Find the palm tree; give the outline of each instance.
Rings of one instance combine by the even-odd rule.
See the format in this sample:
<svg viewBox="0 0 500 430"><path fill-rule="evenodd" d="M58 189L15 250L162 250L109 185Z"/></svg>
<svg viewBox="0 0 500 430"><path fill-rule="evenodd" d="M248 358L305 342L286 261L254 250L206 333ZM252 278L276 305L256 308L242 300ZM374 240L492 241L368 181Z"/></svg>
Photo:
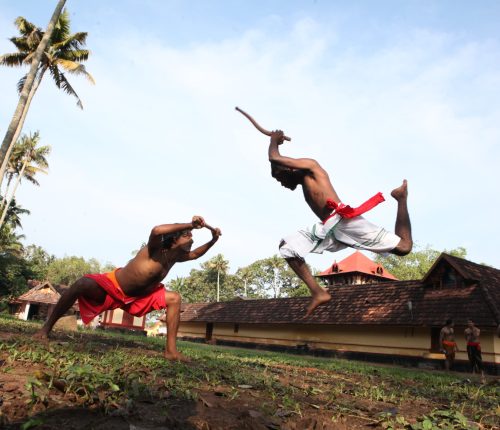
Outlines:
<svg viewBox="0 0 500 430"><path fill-rule="evenodd" d="M216 301L219 302L220 300L220 276L221 272L226 273L229 268L229 261L225 260L223 254L218 254L209 261L207 265L210 269L217 271L217 297Z"/></svg>
<svg viewBox="0 0 500 430"><path fill-rule="evenodd" d="M7 253L16 254L20 254L22 250L22 245L19 240L25 236L15 234L15 228L22 228L20 215L31 213L28 210L24 209L16 204L15 199L12 199L9 204L6 216L6 222L0 228L0 254Z"/></svg>
<svg viewBox="0 0 500 430"><path fill-rule="evenodd" d="M42 56L47 47L66 0L59 0L50 20L45 33L37 47L33 56L28 74L21 92L17 106L2 143L0 147L0 186L3 178L9 156L13 146L17 139L22 129L27 112L33 96L36 91L37 85L34 85L35 80Z"/></svg>
<svg viewBox="0 0 500 430"><path fill-rule="evenodd" d="M244 296L246 297L248 296L247 291L247 284L253 280L254 276L254 275L253 271L251 267L250 268L249 266L238 269L236 275L244 284Z"/></svg>
<svg viewBox="0 0 500 430"><path fill-rule="evenodd" d="M8 165L8 169L6 173L7 183L7 188L15 176L18 176L24 165L26 165L24 169L23 177L30 182L39 187L39 183L35 178L36 173L47 173L48 165L47 156L51 153L51 148L49 145L36 148L41 138L38 131L28 136L24 134L16 143L13 149ZM32 164L26 164L26 159L27 160ZM2 194L7 196L7 191Z"/></svg>
<svg viewBox="0 0 500 430"><path fill-rule="evenodd" d="M12 146L20 132L32 99L46 71L49 71L57 87L76 98L78 107L83 108L81 100L65 76L64 71L73 74L86 76L90 82L94 83L92 76L87 72L82 62L88 59L90 52L83 48L86 43L87 33L83 32L71 34L69 13L65 10L57 18L57 22L54 29L49 36L49 43L44 47L37 65L29 91L25 88L28 86L32 70L18 81L18 89L21 93L21 99L25 95L26 102L23 109L15 114L19 120L17 128L12 131L10 126L0 149L0 158L2 165L0 172L0 186L5 172L7 160L12 150ZM32 68L40 47L48 32L44 32L33 24L22 17L18 17L15 23L20 33L20 37L14 37L10 39L19 52L4 55L0 57L0 65L14 67L32 63Z"/></svg>
<svg viewBox="0 0 500 430"><path fill-rule="evenodd" d="M3 210L0 219L0 226L2 225L7 213L8 206L13 198L22 179L24 178L35 185L39 186L39 182L34 178L37 173L47 173L48 164L46 156L51 152L51 146L42 146L37 148L40 138L39 132L36 132L32 135L28 136L24 135L16 144L9 162L9 169L6 174L7 178L7 187L4 196L4 205L0 205ZM17 179L12 193L8 197L8 192L11 182L16 175Z"/></svg>
<svg viewBox="0 0 500 430"><path fill-rule="evenodd" d="M284 265L284 260L276 254L266 260L266 265L267 263L268 268L272 273L273 278L272 282L272 286L274 293L274 299L280 296L281 289L280 286L279 277L280 271L284 269L285 263Z"/></svg>
<svg viewBox="0 0 500 430"><path fill-rule="evenodd" d="M179 292L180 294L183 289L184 285L184 278L180 277L176 277L176 279L172 279L169 284L169 286L168 286L170 290Z"/></svg>

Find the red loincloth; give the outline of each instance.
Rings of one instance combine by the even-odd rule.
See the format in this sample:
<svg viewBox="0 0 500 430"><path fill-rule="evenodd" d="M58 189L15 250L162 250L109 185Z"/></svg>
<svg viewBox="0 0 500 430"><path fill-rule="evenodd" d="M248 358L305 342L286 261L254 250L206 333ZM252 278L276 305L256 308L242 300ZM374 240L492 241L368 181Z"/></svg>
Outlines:
<svg viewBox="0 0 500 430"><path fill-rule="evenodd" d="M81 317L83 322L87 324L96 316L107 310L120 308L132 315L140 317L152 311L166 308L165 292L163 284L159 283L152 293L144 296L131 297L124 294L116 279L115 273L117 269L115 271L103 274L88 274L84 276L97 282L102 289L106 291L106 297L103 303L100 304L81 296L78 299Z"/></svg>
<svg viewBox="0 0 500 430"><path fill-rule="evenodd" d="M456 343L455 341L451 341L443 340L442 342L444 350L445 350L445 355L454 358L456 349Z"/></svg>

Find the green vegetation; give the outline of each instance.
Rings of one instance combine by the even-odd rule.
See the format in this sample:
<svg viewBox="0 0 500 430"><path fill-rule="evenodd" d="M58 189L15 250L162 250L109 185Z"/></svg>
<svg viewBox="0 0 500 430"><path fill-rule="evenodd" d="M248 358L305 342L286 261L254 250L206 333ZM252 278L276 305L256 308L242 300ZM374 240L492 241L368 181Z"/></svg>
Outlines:
<svg viewBox="0 0 500 430"><path fill-rule="evenodd" d="M399 280L421 280L442 252L430 248L428 244L424 249L421 249L415 244L413 252L403 257L393 255L383 256L379 254L374 254L374 261L382 265ZM441 251L460 258L465 258L467 254L466 248L459 247L455 249Z"/></svg>
<svg viewBox="0 0 500 430"><path fill-rule="evenodd" d="M309 292L306 286L289 267L284 259L277 255L267 258L258 260L247 266L238 269L235 274L229 274L229 262L225 260L223 254L219 254L202 264L200 269L193 269L188 277L173 279L168 286L171 290L180 292L185 302L212 302L217 300L217 290L219 290L221 301L231 300L237 297L259 298L308 296Z"/></svg>
<svg viewBox="0 0 500 430"><path fill-rule="evenodd" d="M5 303L11 299L25 292L29 289L28 280L49 280L54 284L63 284L68 285L87 273L105 272L115 268L109 263L103 265L95 259L86 260L81 257L71 256L59 258L49 254L41 247L34 245L30 245L11 251L0 251L0 313L5 307Z"/></svg>
<svg viewBox="0 0 500 430"><path fill-rule="evenodd" d="M80 332L66 335L58 334L59 342L52 341L48 346L32 340L29 336L38 325L0 316L1 332L15 333L0 343L0 374L14 372L17 366L33 369L25 383L25 395L28 408L25 419L36 418L31 411L49 410L58 404L54 399L64 398L66 402L90 408L96 408L108 414L129 410L134 402L146 398L155 402L180 400L206 402L206 393L218 393L228 405L244 398L246 403L255 399L254 408L260 408L260 413L285 419L301 419L311 414L340 422L359 422L386 429L491 429L500 424L498 400L500 393L498 383L482 385L457 375L378 366L343 360L317 358L179 342L180 349L194 361L188 364L167 362L161 357L165 339L120 335L107 332Z"/></svg>

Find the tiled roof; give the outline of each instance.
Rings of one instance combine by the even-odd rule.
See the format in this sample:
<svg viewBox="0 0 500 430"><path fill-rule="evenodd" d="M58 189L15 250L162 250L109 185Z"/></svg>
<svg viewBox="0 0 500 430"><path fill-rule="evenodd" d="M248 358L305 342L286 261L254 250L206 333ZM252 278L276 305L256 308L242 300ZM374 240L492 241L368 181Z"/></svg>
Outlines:
<svg viewBox="0 0 500 430"><path fill-rule="evenodd" d="M68 286L64 285L52 285L50 282L46 281L39 284L20 296L15 300L18 302L26 302L37 303L54 304L58 301L63 292L69 288Z"/></svg>
<svg viewBox="0 0 500 430"><path fill-rule="evenodd" d="M377 277L387 279L396 280L398 279L385 269L382 265L378 264L370 259L362 253L357 251L339 262L335 262L327 269L317 275L319 277L342 275L349 273L362 273Z"/></svg>
<svg viewBox="0 0 500 430"><path fill-rule="evenodd" d="M458 324L465 324L468 318L472 318L479 326L495 326L500 322L494 310L499 308L500 271L471 263L444 254L445 261L460 268L462 274L479 277L483 280L459 287L449 285L437 288L428 285L423 281L397 281L345 286L332 286L328 289L332 295L331 301L317 308L312 317L304 318L305 313L310 297L255 300L242 300L228 302L187 304L183 306L182 321L232 323L282 324L286 323L303 324L372 325L426 326L441 326L447 318L451 318ZM483 281L488 283L487 289L490 293L488 298L484 292Z"/></svg>
<svg viewBox="0 0 500 430"><path fill-rule="evenodd" d="M446 254L443 253L440 258L445 260L451 264L455 269L461 273L464 278L470 281L479 281L480 286L485 300L488 304L492 313L495 315L496 320L500 323L500 270L484 265L479 264L457 257Z"/></svg>
<svg viewBox="0 0 500 430"><path fill-rule="evenodd" d="M34 302L51 304L55 303L59 300L60 296L59 292L54 288L51 283L47 281L40 284L36 286L17 298L18 301Z"/></svg>

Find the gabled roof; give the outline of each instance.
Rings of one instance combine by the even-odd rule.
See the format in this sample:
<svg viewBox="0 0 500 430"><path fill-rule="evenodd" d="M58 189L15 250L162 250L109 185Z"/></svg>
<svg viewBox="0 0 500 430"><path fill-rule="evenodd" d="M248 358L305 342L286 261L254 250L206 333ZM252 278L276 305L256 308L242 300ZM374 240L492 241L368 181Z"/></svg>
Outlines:
<svg viewBox="0 0 500 430"><path fill-rule="evenodd" d="M472 318L478 326L496 327L500 320L495 310L500 306L500 271L446 255L444 261L456 264L462 274L475 277L480 277L483 281L459 286L448 285L437 288L428 285L422 281L394 281L369 284L328 287L332 297L331 301L317 308L312 317L304 317L310 297L238 301L184 305L181 321L188 322L237 323L260 324L318 324L363 325L428 326L443 326L446 319L451 318L459 325L465 325L468 318Z"/></svg>
<svg viewBox="0 0 500 430"><path fill-rule="evenodd" d="M422 281L425 283L432 274L433 270L441 264L448 264L452 267L467 281L471 283L477 282L479 285L485 300L488 304L498 323L500 323L500 270L488 266L475 263L468 260L444 253L442 253L428 272Z"/></svg>
<svg viewBox="0 0 500 430"><path fill-rule="evenodd" d="M55 304L59 299L61 295L68 287L64 285L52 285L49 281L45 281L32 288L28 291L17 298L16 301L21 302L29 302L51 304Z"/></svg>
<svg viewBox="0 0 500 430"><path fill-rule="evenodd" d="M422 280L425 283L432 274L435 268L440 265L443 261L449 264L465 279L471 281L483 281L500 283L500 270L488 266L475 263L465 259L450 255L451 254L442 253L437 259Z"/></svg>
<svg viewBox="0 0 500 430"><path fill-rule="evenodd" d="M361 273L370 275L376 277L394 280L398 279L385 269L382 265L378 264L370 259L358 250L346 258L337 263L335 262L327 269L315 276L322 277L340 275L344 275L350 273Z"/></svg>
<svg viewBox="0 0 500 430"><path fill-rule="evenodd" d="M49 304L55 303L60 299L60 295L51 283L47 281L39 284L17 298L17 300L22 301L30 302L51 303Z"/></svg>

